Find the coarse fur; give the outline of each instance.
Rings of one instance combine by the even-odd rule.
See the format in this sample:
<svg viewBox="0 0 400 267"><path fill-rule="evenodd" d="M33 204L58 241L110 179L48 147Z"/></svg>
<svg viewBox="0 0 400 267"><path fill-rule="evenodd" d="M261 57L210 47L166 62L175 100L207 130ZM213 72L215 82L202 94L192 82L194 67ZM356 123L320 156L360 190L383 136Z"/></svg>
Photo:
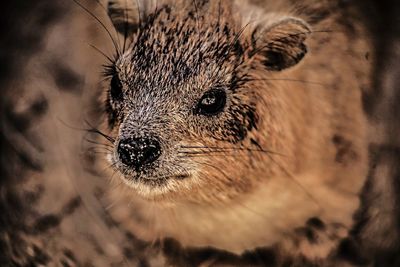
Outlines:
<svg viewBox="0 0 400 267"><path fill-rule="evenodd" d="M399 266L398 195L399 149L384 136L386 129L396 136L395 124L387 125L397 109L394 86L396 68L384 68L387 57L375 53L380 48L366 31L366 21L359 17L361 8L354 1L272 0L226 1L187 0L55 1L40 0L19 5L20 0L16 0L17 14L11 22L0 23L0 27L13 25L5 36L6 61L0 74L2 88L0 146L5 156L1 157L0 202L0 266L235 266L314 267ZM154 161L128 166L127 157L117 149L127 140L143 140L159 149ZM211 91L224 95L223 108L212 114L204 114L199 105ZM144 158L135 152L129 162ZM372 10L363 2L364 10Z"/></svg>
<svg viewBox="0 0 400 267"><path fill-rule="evenodd" d="M112 211L119 220L128 223L139 237L150 242L170 236L186 246L210 246L238 253L261 246L282 245L284 249L314 259L326 258L340 239L345 237L353 224L353 215L360 204L359 195L366 178L368 165L365 121L361 103L361 86L367 86L370 68L364 56L368 46L361 29L355 40L330 17L310 24L310 19L297 13L296 9L284 11L258 7L244 1L175 1L171 3L159 1L135 23L135 10L140 9L140 2L126 14L132 42L109 67L111 76L121 83L122 96L115 99L109 89L105 91L104 104L109 115L107 135L114 141L114 148L108 157L121 179L132 189L126 198L133 204L132 212L141 217L139 224L134 220L131 213L116 207ZM151 136L161 140L162 156L144 171L132 169L120 160L117 149L120 140L131 137ZM212 88L223 88L228 95L225 110L216 116L203 116L193 112L201 96ZM323 221L330 238L321 238L317 247L301 243L296 245L297 231L313 218ZM123 10L124 2L111 1L113 15L118 6ZM324 54L336 54L335 58L327 60ZM119 26L125 12L120 12L122 18L114 23Z"/></svg>

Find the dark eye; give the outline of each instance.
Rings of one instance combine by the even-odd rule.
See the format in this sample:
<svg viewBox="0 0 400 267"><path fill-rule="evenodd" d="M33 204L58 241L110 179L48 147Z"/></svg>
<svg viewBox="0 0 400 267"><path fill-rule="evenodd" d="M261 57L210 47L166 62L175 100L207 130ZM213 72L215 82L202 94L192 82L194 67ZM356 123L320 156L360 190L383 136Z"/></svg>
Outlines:
<svg viewBox="0 0 400 267"><path fill-rule="evenodd" d="M121 101L123 98L122 85L117 75L116 74L112 77L110 85L110 93L112 100L117 101Z"/></svg>
<svg viewBox="0 0 400 267"><path fill-rule="evenodd" d="M209 116L216 115L221 112L224 108L226 103L226 96L227 98L225 91L222 89L212 89L204 94L198 103L196 109L196 113L199 114Z"/></svg>

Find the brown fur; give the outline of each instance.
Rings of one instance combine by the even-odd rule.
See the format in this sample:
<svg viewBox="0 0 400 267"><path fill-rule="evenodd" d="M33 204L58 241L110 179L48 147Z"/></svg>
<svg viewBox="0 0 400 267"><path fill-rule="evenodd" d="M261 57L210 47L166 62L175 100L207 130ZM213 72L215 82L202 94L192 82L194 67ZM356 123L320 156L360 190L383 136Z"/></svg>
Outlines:
<svg viewBox="0 0 400 267"><path fill-rule="evenodd" d="M265 42L274 39L275 34L307 34L307 25L297 33L293 24L274 32L274 26L284 19L299 16L296 9L268 6L265 11L243 2L238 3L242 8L221 0L221 5L204 3L195 6L177 2L171 5L174 21L167 21L168 13L161 13L150 26L148 43L172 36L178 42L182 36L173 36L174 32L162 36L162 27L174 29L176 24L187 18L190 9L195 16L187 26L204 33L190 37L189 44L203 42L205 47L218 36L206 37L221 15L220 25L226 23L244 49L242 62L235 68L231 57L223 61L221 66L208 61L194 77L177 85L180 89L157 98L157 90L168 90L168 62L166 57L147 73L142 74L130 57L135 51L135 32L132 45L116 60L116 68L130 102L123 110L124 114L109 134L117 143L120 137L138 130L149 131L175 143L166 153L172 157L176 156L179 146L219 147L241 149L220 154L207 154L197 158L171 159L152 176L162 176L180 166L188 178L162 180L160 184L136 182L130 178L133 173L118 163L113 154L112 161L124 175L120 175L123 181L133 188L122 201L129 201L134 208L131 213L122 207L113 209L114 215L129 226L140 237L149 241L164 237L173 237L186 246L210 246L237 252L261 246L280 244L310 258L322 258L328 256L339 238L345 237L353 222L352 217L359 205L359 194L365 180L368 164L366 147L365 122L361 106L361 87L368 84L369 66L363 55L369 50L361 28L355 27L356 35L351 35L345 27L340 25L336 14L310 26L311 30L305 44L309 52L297 66L280 71L268 70L263 64L265 56L260 49ZM225 138L224 128L210 128L208 118L188 117L181 112L183 103L194 103L213 81L206 75L209 69L221 72L228 81L233 72L249 76L250 80L239 85L237 97L255 108L258 120L255 128L249 131L244 139L232 142ZM318 247L297 244L292 248L293 233L311 217L319 217L333 231L339 224L341 229L334 239L323 240ZM296 53L297 43L291 48L290 41L285 43L288 53ZM177 53L184 53L184 48L177 43ZM160 89L142 87L146 82ZM139 222L133 219L132 212L141 218ZM230 42L229 37L225 37L221 42ZM138 32L148 32L139 26ZM251 49L259 50L251 56ZM145 95L149 102L141 102ZM156 90L152 96L147 90ZM211 149L199 149L204 153ZM165 118L159 122L154 118ZM325 55L335 55L332 59ZM188 102L180 102L182 97ZM198 60L189 58L188 62ZM259 150L276 152L266 153Z"/></svg>
<svg viewBox="0 0 400 267"><path fill-rule="evenodd" d="M110 13L117 29L124 33L125 19L129 22L127 44L123 52L123 34L117 37L100 4L90 0L81 2L99 21L94 21L82 8L72 2L39 0L22 6L21 18L0 25L12 26L19 38L5 41L10 66L16 64L2 91L2 110L1 149L7 154L1 158L2 178L0 182L0 266L267 266L272 267L339 266L386 266L398 266L388 255L398 243L396 196L400 187L391 177L397 177L398 149L383 145L373 159L373 167L366 178L366 124L360 103L361 87L373 95L381 90L369 86L369 68L376 63L362 25L352 7L354 1L302 1L298 0L234 2L220 1L170 1L173 21L166 23L167 9L162 9L162 1L123 1L114 10L129 8L129 16L121 18L121 13ZM120 164L114 147L120 138L142 134L157 135L162 140L163 156L159 158L158 168L149 168L147 174L140 174ZM128 98L121 102L110 102L110 78L101 85L99 74L109 52L116 48L99 22L105 25L120 48L116 59L112 58L108 74L115 75L116 69ZM228 95L226 109L217 116L206 117L196 112L196 103L217 82ZM185 47L174 26L188 19L185 29L194 30L187 43L198 46L205 51L200 58L197 48L181 53ZM229 25L220 36L220 45L231 50L225 57L222 49L209 49L216 37L215 25ZM148 30L149 35L138 41L138 31L146 32L143 26L156 7L163 10ZM381 109L385 109L395 93L382 91ZM364 95L365 106L371 113L371 97ZM128 59L140 47L144 49L133 60ZM57 21L48 20L49 13L56 14ZM188 176L166 177L186 171ZM388 85L395 82L387 76L383 81ZM203 147L183 150L182 145ZM158 51L171 43L161 56ZM218 146L225 149L202 148L206 146ZM143 178L160 178L146 183ZM186 60L175 61L182 53ZM377 142L385 139L374 133ZM139 10L142 24L134 13ZM101 93L101 104L94 104ZM105 127L96 129L99 120ZM362 197L358 193L365 183ZM149 46L154 40L156 49Z"/></svg>

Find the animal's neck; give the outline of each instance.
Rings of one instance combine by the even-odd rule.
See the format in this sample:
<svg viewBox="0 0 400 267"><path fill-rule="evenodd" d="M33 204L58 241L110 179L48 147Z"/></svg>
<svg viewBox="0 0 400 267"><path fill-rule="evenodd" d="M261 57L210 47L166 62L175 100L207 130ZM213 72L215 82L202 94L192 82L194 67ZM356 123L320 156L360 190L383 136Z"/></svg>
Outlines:
<svg viewBox="0 0 400 267"><path fill-rule="evenodd" d="M155 202L144 201L139 198L133 200L132 209L129 214L117 209L115 215L117 219L128 223L128 227L132 229L138 237L150 241L165 237L174 238L186 246L212 246L217 248L235 252L240 252L257 247L263 247L273 245L281 241L286 237L290 237L295 229L304 226L307 220L314 217L318 217L328 225L338 223L347 228L352 224L351 215L359 204L356 192L345 193L340 189L335 190L331 185L315 182L314 177L318 174L308 173L294 178L282 177L274 177L265 182L254 191L243 196L234 203L223 205L205 206L198 204L183 203L166 205ZM336 199L336 202L329 203L329 199ZM282 183L282 179L286 179L287 183ZM293 179L299 179L301 185Z"/></svg>

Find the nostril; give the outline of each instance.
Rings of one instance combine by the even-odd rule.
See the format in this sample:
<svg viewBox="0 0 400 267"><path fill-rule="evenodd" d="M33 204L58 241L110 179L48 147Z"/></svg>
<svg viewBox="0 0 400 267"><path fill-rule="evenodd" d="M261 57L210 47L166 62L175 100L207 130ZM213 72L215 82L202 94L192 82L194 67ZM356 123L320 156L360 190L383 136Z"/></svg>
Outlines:
<svg viewBox="0 0 400 267"><path fill-rule="evenodd" d="M119 158L122 163L126 165L133 165L134 159L134 146L133 148L128 140L121 140L118 146L118 152Z"/></svg>
<svg viewBox="0 0 400 267"><path fill-rule="evenodd" d="M145 141L143 148L142 147L142 152L143 156L144 164L151 163L158 159L161 154L161 150L160 146L158 142L154 140L148 140L147 143Z"/></svg>
<svg viewBox="0 0 400 267"><path fill-rule="evenodd" d="M118 154L120 159L123 164L133 167L137 170L139 170L144 166L154 162L160 157L161 153L161 147L158 141L154 139L148 138L128 138L120 141L118 148Z"/></svg>

